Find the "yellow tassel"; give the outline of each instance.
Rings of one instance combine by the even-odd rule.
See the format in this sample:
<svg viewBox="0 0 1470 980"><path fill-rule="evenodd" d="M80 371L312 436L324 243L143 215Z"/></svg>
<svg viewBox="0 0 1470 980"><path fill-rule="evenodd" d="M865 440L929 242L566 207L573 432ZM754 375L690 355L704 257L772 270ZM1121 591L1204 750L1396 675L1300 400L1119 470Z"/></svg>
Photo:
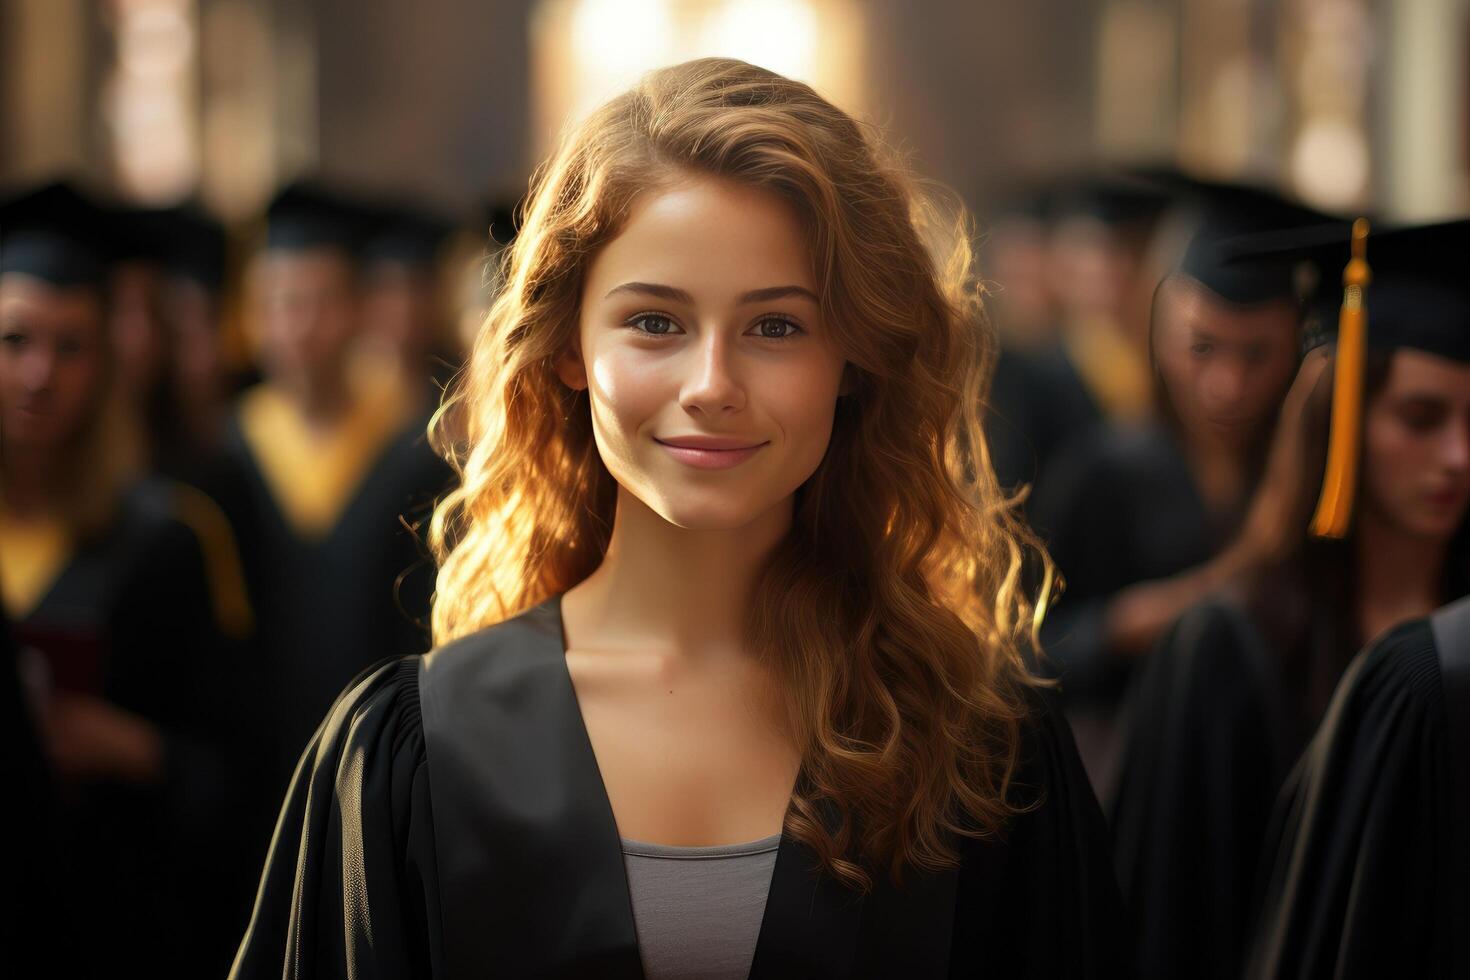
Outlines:
<svg viewBox="0 0 1470 980"><path fill-rule="evenodd" d="M1344 271L1344 299L1341 307L1336 355L1328 453L1321 495L1311 523L1311 534L1324 538L1346 537L1353 510L1359 462L1362 419L1363 375L1367 343L1367 314L1363 292L1372 278L1366 258L1368 221L1360 217L1354 224L1352 232L1352 257Z"/></svg>

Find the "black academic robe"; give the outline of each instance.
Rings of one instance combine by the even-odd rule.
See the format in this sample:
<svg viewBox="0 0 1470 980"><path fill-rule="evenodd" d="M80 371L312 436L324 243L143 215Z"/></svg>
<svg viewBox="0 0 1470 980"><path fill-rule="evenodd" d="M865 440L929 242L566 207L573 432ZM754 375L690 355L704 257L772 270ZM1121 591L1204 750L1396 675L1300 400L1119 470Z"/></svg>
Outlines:
<svg viewBox="0 0 1470 980"><path fill-rule="evenodd" d="M1111 816L1120 884L1136 923L1139 976L1149 978L1238 978L1248 935L1257 868L1275 796L1302 742L1279 670L1280 651L1273 649L1255 621L1236 603L1211 598L1191 608L1172 626L1144 663L1126 701L1121 770Z"/></svg>
<svg viewBox="0 0 1470 980"><path fill-rule="evenodd" d="M0 609L0 785L4 785L11 801L6 810L12 845L5 864L6 873L0 876L0 944L7 967L21 975L36 975L45 970L58 941L58 895L51 871L58 852L54 835L56 816L54 789L35 725L35 713L22 681L19 653L4 614Z"/></svg>
<svg viewBox="0 0 1470 980"><path fill-rule="evenodd" d="M226 484L217 493L239 537L246 578L257 625L255 690L251 698L251 721L260 752L258 800L270 807L280 798L301 748L342 687L367 666L388 657L424 652L429 646L427 625L435 571L418 534L402 522L426 523L436 497L448 488L451 472L427 445L423 419L405 427L383 447L331 528L318 538L301 534L286 516L238 424L228 434L225 464L217 465L213 482ZM258 861L268 840L270 814L259 815ZM227 469L233 476L222 480L219 469Z"/></svg>
<svg viewBox="0 0 1470 980"><path fill-rule="evenodd" d="M54 976L92 977L145 969L153 977L190 977L221 969L228 957L224 938L237 921L228 904L243 878L232 857L240 851L233 811L238 804L232 694L239 675L218 630L204 553L192 530L169 513L167 488L142 483L125 495L109 528L83 541L35 608L11 625L22 658L32 658L51 690L96 696L152 722L163 739L164 772L158 784L142 785L107 779L55 780L55 823L47 838L15 842L44 855L55 904L47 911L62 940L43 955Z"/></svg>
<svg viewBox="0 0 1470 980"><path fill-rule="evenodd" d="M1283 789L1269 833L1262 896L1247 973L1251 978L1445 978L1470 976L1470 709L1470 599L1466 597L1426 619L1404 624L1361 653L1344 673L1322 726Z"/></svg>
<svg viewBox="0 0 1470 980"><path fill-rule="evenodd" d="M1102 412L1060 345L1036 350L1000 349L990 389L984 427L993 467L1000 487L1012 491L1023 485L1035 485L1058 452L1081 433L1090 431L1102 421ZM1034 496L1027 503L1028 512L1034 501Z"/></svg>
<svg viewBox="0 0 1470 980"><path fill-rule="evenodd" d="M233 978L418 977L642 977L642 972L617 829L566 666L558 598L418 659L393 660L363 675L339 700L302 757L281 814L252 921L236 961ZM1050 977L1123 975L1121 914L1103 826L1063 720L1039 697L1025 743L1019 782L1037 806L1015 819L1003 841L966 842L961 869L935 874L910 873L902 890L881 877L873 893L862 897L815 871L813 854L788 837L779 848L750 977Z"/></svg>
<svg viewBox="0 0 1470 980"><path fill-rule="evenodd" d="M1126 665L1108 651L1105 630L1106 603L1119 591L1137 583L1170 577L1207 561L1225 541L1233 522L1218 523L1210 514L1175 437L1163 425L1098 428L1073 440L1044 473L1031 514L1067 587L1042 626L1042 643L1053 666L1062 677L1064 694L1072 701L1095 701L1111 707L1121 698L1127 679Z"/></svg>

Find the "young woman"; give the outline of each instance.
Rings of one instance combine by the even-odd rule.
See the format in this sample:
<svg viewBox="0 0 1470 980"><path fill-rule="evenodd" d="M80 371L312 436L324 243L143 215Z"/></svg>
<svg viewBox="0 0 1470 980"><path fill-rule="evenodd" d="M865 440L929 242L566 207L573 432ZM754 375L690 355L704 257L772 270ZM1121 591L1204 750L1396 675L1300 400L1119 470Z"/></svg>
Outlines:
<svg viewBox="0 0 1470 980"><path fill-rule="evenodd" d="M1154 652L1130 699L1128 744L1114 823L1121 879L1140 920L1140 968L1146 976L1238 976L1245 952L1262 843L1278 788L1322 717L1335 684L1355 652L1390 628L1470 591L1470 543L1465 516L1470 508L1470 370L1456 321L1469 307L1434 275L1415 268L1402 256L1419 248L1408 231L1374 237L1375 282L1366 289L1371 348L1364 377L1359 499L1350 533L1343 540L1317 540L1307 534L1327 455L1332 379L1324 354L1309 355L1287 401L1266 475L1241 536L1221 561L1237 569L1229 586L1183 615ZM1346 261L1346 235L1333 235L1337 248L1318 261L1329 284Z"/></svg>
<svg viewBox="0 0 1470 980"><path fill-rule="evenodd" d="M16 842L42 856L58 906L49 911L61 934L86 939L37 950L35 936L22 937L14 955L42 954L53 972L84 977L135 967L159 976L195 976L224 966L228 883L234 848L229 703L236 680L223 656L216 560L231 560L174 515L182 508L202 509L194 492L138 482L116 433L119 368L107 328L103 266L89 246L98 234L99 213L64 185L52 185L4 205L0 218L0 481L0 598L18 649L18 669L56 790L54 853L39 838ZM221 899L201 904L196 892L207 885Z"/></svg>
<svg viewBox="0 0 1470 980"><path fill-rule="evenodd" d="M1404 316L1386 323L1395 352L1363 427L1368 449L1385 463L1364 473L1367 490L1359 520L1358 594L1376 601L1357 604L1357 636L1377 639L1345 671L1319 730L1281 792L1266 839L1261 905L1255 923L1249 969L1251 977L1463 976L1470 968L1470 941L1462 925L1470 919L1470 610L1470 365L1470 296L1459 263L1470 243L1470 220L1392 233L1386 246L1368 243L1378 280L1386 267L1418 284ZM1377 332L1380 307L1369 286L1369 332ZM1402 619L1411 620L1384 633L1384 627Z"/></svg>
<svg viewBox="0 0 1470 980"><path fill-rule="evenodd" d="M1030 540L1002 505L974 418L991 341L977 326L965 243L931 258L915 192L858 125L805 86L735 60L701 60L654 72L576 129L537 177L499 295L448 414L464 441L448 447L463 479L434 518L443 560L434 617L437 650L366 673L339 701L307 751L287 799L235 976L477 976L1045 976L1116 973L1120 916L1100 819L1064 723L1033 686L1022 661L1034 609L1015 585Z"/></svg>

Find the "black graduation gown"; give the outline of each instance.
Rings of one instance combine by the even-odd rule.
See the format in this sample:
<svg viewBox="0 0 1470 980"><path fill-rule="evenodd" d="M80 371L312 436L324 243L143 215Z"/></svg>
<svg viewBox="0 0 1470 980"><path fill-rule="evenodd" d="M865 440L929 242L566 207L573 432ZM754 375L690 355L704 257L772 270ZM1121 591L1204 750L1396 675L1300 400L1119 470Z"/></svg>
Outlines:
<svg viewBox="0 0 1470 980"><path fill-rule="evenodd" d="M420 538L401 521L426 522L436 497L448 488L451 472L426 444L425 418L405 427L384 445L331 528L320 538L302 536L285 515L237 421L228 434L226 451L234 487L220 492L220 500L240 538L247 584L257 623L257 688L250 700L253 726L262 752L258 799L268 808L280 799L300 750L343 686L367 666L391 656L421 653L429 647L427 625L435 571ZM267 843L270 815L261 813L258 861Z"/></svg>
<svg viewBox="0 0 1470 980"><path fill-rule="evenodd" d="M42 658L54 688L98 696L151 722L163 736L165 773L156 785L140 785L105 779L56 783L56 825L49 836L57 849L45 856L57 905L48 911L63 941L44 954L56 976L110 976L136 968L158 977L190 977L222 969L229 956L225 938L241 917L243 869L232 862L241 849L233 814L238 804L231 696L239 676L218 631L205 558L194 533L169 513L167 488L145 483L127 492L110 527L82 543L34 609L12 625L22 655ZM17 845L45 852L47 840L20 841Z"/></svg>
<svg viewBox="0 0 1470 980"><path fill-rule="evenodd" d="M5 963L24 976L44 970L57 941L57 896L51 870L57 851L54 837L55 809L54 791L20 673L19 655L4 613L0 609L0 781L11 801L6 809L12 844L0 882L0 948L5 949Z"/></svg>
<svg viewBox="0 0 1470 980"><path fill-rule="evenodd" d="M1107 650L1104 625L1107 601L1120 590L1140 582L1169 577L1207 561L1223 541L1228 529L1215 526L1175 438L1163 426L1151 425L1100 428L1073 441L1042 476L1032 517L1066 583L1065 593L1043 623L1042 644L1061 677L1067 699L1115 704L1122 694L1127 677L1126 667Z"/></svg>
<svg viewBox="0 0 1470 980"><path fill-rule="evenodd" d="M1121 773L1111 813L1119 879L1136 922L1139 976L1150 978L1238 978L1248 937L1257 866L1274 799L1302 740L1295 735L1277 666L1280 651L1273 650L1252 618L1232 602L1211 598L1191 608L1170 628L1144 664L1126 701Z"/></svg>
<svg viewBox="0 0 1470 980"><path fill-rule="evenodd" d="M1323 724L1282 791L1269 835L1261 906L1247 973L1260 978L1470 977L1470 701L1470 599L1466 597L1426 619L1404 624L1361 653L1343 675Z"/></svg>
<svg viewBox="0 0 1470 980"><path fill-rule="evenodd" d="M283 808L252 921L231 974L236 979L336 977L642 977L618 833L565 664L559 598L421 658L391 661L362 676L338 701L301 760ZM1015 820L1004 842L967 842L961 870L911 875L901 891L883 879L866 899L815 873L811 852L787 837L780 845L750 977L1119 976L1123 927L1105 831L1063 720L1038 697L1019 778L1041 803Z"/></svg>
<svg viewBox="0 0 1470 980"><path fill-rule="evenodd" d="M1058 345L1034 351L1003 348L999 353L989 395L985 431L993 468L1002 489L1014 490L1024 484L1035 485L1060 449L1101 422L1102 413L1069 359ZM1034 503L1034 496L1027 501L1028 512Z"/></svg>

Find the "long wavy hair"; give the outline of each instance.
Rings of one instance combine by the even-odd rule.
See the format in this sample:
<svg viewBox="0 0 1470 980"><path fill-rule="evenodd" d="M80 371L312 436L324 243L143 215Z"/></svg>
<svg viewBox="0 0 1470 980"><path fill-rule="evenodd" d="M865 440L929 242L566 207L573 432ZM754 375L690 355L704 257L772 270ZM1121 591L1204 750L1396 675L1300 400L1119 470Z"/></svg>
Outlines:
<svg viewBox="0 0 1470 980"><path fill-rule="evenodd" d="M461 478L433 515L429 537L440 564L432 627L438 644L499 622L578 584L601 563L609 542L617 489L594 444L587 394L562 385L552 363L576 334L583 277L594 254L618 232L635 197L693 173L731 180L778 195L797 209L807 235L824 316L855 380L839 401L829 448L815 473L796 493L793 525L764 568L748 613L746 642L779 673L804 760L786 831L813 848L829 871L850 887L869 888L872 869L951 868L958 860L958 837L996 836L1017 808L1012 787L1026 713L1027 666L1046 593L1027 595L1027 573L1050 562L995 481L979 421L995 351L972 270L968 221L960 208L922 190L874 136L807 86L737 60L703 59L656 71L572 130L533 179L519 236L501 258L502 288L430 432Z"/></svg>

